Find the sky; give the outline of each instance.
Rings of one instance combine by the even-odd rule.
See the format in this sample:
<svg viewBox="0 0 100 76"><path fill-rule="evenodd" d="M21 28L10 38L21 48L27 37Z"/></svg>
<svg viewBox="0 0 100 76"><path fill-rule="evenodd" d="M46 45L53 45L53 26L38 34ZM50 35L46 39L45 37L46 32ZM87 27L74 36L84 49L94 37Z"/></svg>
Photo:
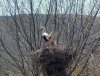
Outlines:
<svg viewBox="0 0 100 76"><path fill-rule="evenodd" d="M15 13L15 4L14 3L17 3L15 2L16 0L0 0L0 16L3 16L3 15L10 15L9 11L10 12L14 14ZM47 13L47 10L49 8L50 0L32 0L32 3L33 3L33 9L34 11L33 12L36 13L37 11L38 13L43 13L43 14L46 14ZM70 7L70 4L69 3L70 3L70 1L73 1L73 3L71 3L71 4L74 4L75 5L75 7L77 7L78 11L80 13L80 9L82 9L80 8L81 7L81 2L82 2L82 0L57 0L58 1L58 5L60 5L61 7L58 7L58 11L59 13L64 13L66 8L69 8ZM16 10L17 14L19 9L19 13L22 14L24 13L28 14L30 12L30 2L29 2L30 0L17 0L18 1L18 10ZM87 15L90 11L92 9L93 6L93 3L95 3L97 0L83 0L84 3L84 9L83 12L84 12L84 14L86 14ZM94 9L94 11L96 10L96 8L98 8L98 6L100 6L100 0L98 0L98 2L96 8ZM76 6L76 4L74 4L74 2L78 1L79 4L78 6ZM54 4L51 4L51 9L54 9L55 6L54 6ZM73 9L72 13L74 13L76 8L73 7L72 9ZM98 16L100 16L100 11L99 13ZM54 11L51 11L51 12L54 12ZM53 1L53 0L51 0L51 1ZM38 7L39 9L37 9ZM68 9L69 11L70 9ZM54 3L54 2L51 2ZM41 2L41 4L40 3ZM39 5L40 4L40 5ZM60 4L61 4L61 5ZM95 12L94 12L95 13Z"/></svg>

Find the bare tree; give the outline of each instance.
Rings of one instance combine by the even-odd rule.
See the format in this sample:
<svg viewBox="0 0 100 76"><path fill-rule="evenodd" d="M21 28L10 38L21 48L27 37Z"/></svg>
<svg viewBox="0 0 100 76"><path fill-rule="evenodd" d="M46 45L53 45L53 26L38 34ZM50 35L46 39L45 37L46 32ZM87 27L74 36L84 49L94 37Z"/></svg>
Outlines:
<svg viewBox="0 0 100 76"><path fill-rule="evenodd" d="M7 11L9 16L5 15L7 16L2 17L3 26L5 29L1 32L6 35L4 36L0 36L0 46L1 44L0 53L0 59L2 59L6 61L12 66L16 69L24 76L39 76L42 68L39 62L35 62L36 59L37 61L37 56L34 55L35 52L37 52L37 50L41 48L41 38L40 25L44 26L45 27L47 32L50 33L52 30L52 25L56 25L55 26L54 28L57 35L56 39L57 45L64 45L68 51L74 52L75 56L71 60L71 61L67 67L64 68L66 68L66 72L68 76L74 76L72 75L78 76L82 76L88 75L86 76L91 76L91 74L94 76L98 76L96 69L98 69L98 61L96 64L95 61L97 57L95 56L98 51L98 49L100 46L100 36L96 35L97 34L93 35L94 31L95 31L96 21L100 20L100 18L96 18L99 13L100 7L99 0L90 0L92 4L90 10L86 3L89 0L47 0L46 2L42 0L36 0L38 1L32 0L28 0L30 1L24 0L4 0L6 3L8 7L1 7L3 8ZM31 55L32 53L32 57L31 59ZM44 11L46 12L41 12ZM61 74L57 75L58 76Z"/></svg>

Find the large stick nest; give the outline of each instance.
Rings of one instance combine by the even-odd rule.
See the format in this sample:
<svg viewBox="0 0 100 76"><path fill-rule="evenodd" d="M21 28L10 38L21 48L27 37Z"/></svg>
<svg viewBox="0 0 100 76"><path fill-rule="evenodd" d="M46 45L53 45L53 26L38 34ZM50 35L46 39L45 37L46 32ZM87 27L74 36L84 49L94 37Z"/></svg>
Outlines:
<svg viewBox="0 0 100 76"><path fill-rule="evenodd" d="M43 64L41 65L45 67L48 74L50 74L54 72L54 73L57 72L57 74L60 74L58 73L65 70L65 68L67 68L70 62L74 57L75 55L74 51L73 51L70 49L66 49L65 47L61 46L51 46L53 47L48 47L37 50L33 55L34 55L33 62L35 60L37 62ZM58 76L60 75L56 75Z"/></svg>

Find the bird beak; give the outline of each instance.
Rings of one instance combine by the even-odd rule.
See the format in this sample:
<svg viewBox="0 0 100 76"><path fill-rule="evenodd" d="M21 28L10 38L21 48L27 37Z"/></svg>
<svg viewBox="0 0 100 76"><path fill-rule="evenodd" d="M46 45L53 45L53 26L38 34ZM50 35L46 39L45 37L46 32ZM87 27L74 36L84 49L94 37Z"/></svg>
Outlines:
<svg viewBox="0 0 100 76"><path fill-rule="evenodd" d="M40 26L39 31L42 31L44 27Z"/></svg>
<svg viewBox="0 0 100 76"><path fill-rule="evenodd" d="M39 28L39 31L42 31L43 29L44 28Z"/></svg>

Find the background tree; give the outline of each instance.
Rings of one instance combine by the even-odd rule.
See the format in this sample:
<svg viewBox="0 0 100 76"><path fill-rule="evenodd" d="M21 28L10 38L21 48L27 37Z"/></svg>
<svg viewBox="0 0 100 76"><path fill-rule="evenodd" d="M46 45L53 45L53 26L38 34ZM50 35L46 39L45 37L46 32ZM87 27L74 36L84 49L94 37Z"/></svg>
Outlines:
<svg viewBox="0 0 100 76"><path fill-rule="evenodd" d="M52 30L52 25L55 25L55 30L57 34L57 44L65 44L63 45L67 47L65 48L71 48L71 50L76 52L78 54L77 55L76 59L71 62L71 66L70 64L68 69L67 67L66 70L69 75L82 76L88 75L92 76L98 76L98 74L100 70L98 66L100 66L99 63L99 59L96 59L99 57L98 53L100 49L100 30L96 31L96 30L99 26L100 22L100 18L96 16L100 14L99 9L100 11L100 1L98 0L90 0L88 5L88 0L4 0L3 4L1 5L2 11L2 13L6 16L1 16L0 29L0 46L1 44L0 51L0 59L1 67L5 70L10 70L14 71L14 70L24 76L29 76L31 72L32 76L38 76L40 72L41 66L40 67L38 63L31 64L30 66L30 57L30 53L35 51L41 48L41 33L39 29L40 25L44 26L46 28L47 32L51 32ZM7 66L10 65L10 67Z"/></svg>

